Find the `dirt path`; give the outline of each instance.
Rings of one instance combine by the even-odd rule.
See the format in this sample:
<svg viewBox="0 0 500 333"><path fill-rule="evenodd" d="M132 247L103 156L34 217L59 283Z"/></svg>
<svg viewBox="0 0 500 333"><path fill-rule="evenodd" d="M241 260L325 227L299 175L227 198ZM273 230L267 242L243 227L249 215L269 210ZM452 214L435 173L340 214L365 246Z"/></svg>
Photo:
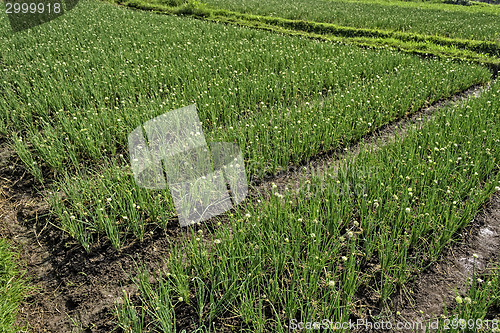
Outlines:
<svg viewBox="0 0 500 333"><path fill-rule="evenodd" d="M0 148L0 236L12 240L14 244L20 248L20 257L25 266L30 283L37 287L19 309L18 322L22 325L29 323L29 332L112 332L115 328L113 313L114 305L123 295L123 289L132 294L136 288L129 276L135 274L136 262L147 264L151 271L156 270L163 266L163 260L167 257L172 240L179 241L183 234L181 229L150 230L142 243L132 242L118 254L107 241L88 255L77 242L51 224L48 218L48 207L42 196L33 190L34 180L23 172L19 162L12 151L3 143Z"/></svg>
<svg viewBox="0 0 500 333"><path fill-rule="evenodd" d="M443 312L445 305L449 310L455 305L454 300L457 295L463 295L466 290L467 284L474 271L478 274L485 273L487 269L498 264L500 249L500 194L496 193L485 205L484 209L476 215L470 226L462 233L460 242L446 251L439 262L435 263L420 275L413 289L410 294L395 300L394 312L399 311L402 315L395 319L399 321L419 322L423 323L440 316ZM418 330L423 333L426 330Z"/></svg>

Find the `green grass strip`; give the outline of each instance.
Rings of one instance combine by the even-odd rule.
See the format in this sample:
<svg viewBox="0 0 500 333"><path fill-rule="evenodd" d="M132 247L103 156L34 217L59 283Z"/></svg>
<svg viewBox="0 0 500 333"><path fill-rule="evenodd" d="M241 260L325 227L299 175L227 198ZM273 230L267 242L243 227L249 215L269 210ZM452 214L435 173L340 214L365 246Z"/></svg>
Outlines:
<svg viewBox="0 0 500 333"><path fill-rule="evenodd" d="M417 53L425 53L464 59L486 63L496 66L500 63L500 42L486 41L479 41L467 39L448 38L444 37L394 31L387 31L375 29L344 27L333 24L300 20L296 20L234 12L222 9L215 9L203 4L191 2L176 7L160 4L155 4L140 0L132 0L123 2L117 1L119 3L134 8L145 10L152 10L179 15L188 15L220 22L233 23L241 25L275 31L283 33L298 31L315 38L324 36L328 39L335 39L347 42L352 42L362 45L369 45L390 46L405 51L413 51Z"/></svg>
<svg viewBox="0 0 500 333"><path fill-rule="evenodd" d="M200 2L212 7L240 13L277 17L287 19L329 23L348 27L377 29L429 35L435 35L452 38L464 38L478 40L500 41L499 37L500 23L498 19L500 12L500 8L493 6L464 6L422 2L418 3L397 1L387 2L356 1L320 0L296 0L292 2L280 0L269 0L264 3L257 0L247 0L243 1L231 0L204 0ZM148 2L173 5L188 1L148 0Z"/></svg>
<svg viewBox="0 0 500 333"><path fill-rule="evenodd" d="M217 22L228 23L291 35L308 37L323 40L339 42L365 47L372 47L376 48L385 47L390 47L400 51L423 56L436 56L442 58L449 58L459 60L465 60L487 66L496 74L500 68L500 59L498 58L500 50L500 43L485 42L468 40L461 40L456 43L440 43L432 40L443 37L427 36L417 36L422 38L412 38L407 34L395 32L391 33L384 32L381 34L376 33L372 34L370 29L365 33L355 28L342 28L335 32L331 29L326 29L321 32L321 29L315 29L315 25L320 23L301 21L290 22L292 24L274 24L266 21L280 20L284 20L271 18L250 20L237 17L244 14L239 14L234 16L215 16L203 17L205 19ZM482 43L492 43L484 48L490 50L487 52L480 52L484 49ZM352 34L345 31L340 31L345 29L350 30ZM396 36L399 34L403 36Z"/></svg>
<svg viewBox="0 0 500 333"><path fill-rule="evenodd" d="M16 319L19 305L26 295L28 289L27 284L16 262L17 255L12 249L11 245L5 239L0 239L0 332L19 332L16 323Z"/></svg>

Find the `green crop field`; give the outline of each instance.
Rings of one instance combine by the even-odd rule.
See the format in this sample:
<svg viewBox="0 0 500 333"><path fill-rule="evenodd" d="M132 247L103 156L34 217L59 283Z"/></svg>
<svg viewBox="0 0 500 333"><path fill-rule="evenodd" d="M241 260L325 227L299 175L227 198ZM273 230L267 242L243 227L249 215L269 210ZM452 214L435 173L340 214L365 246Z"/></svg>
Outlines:
<svg viewBox="0 0 500 333"><path fill-rule="evenodd" d="M12 34L6 16L0 16L0 154L7 162L0 164L0 189L8 189L17 218L7 230L33 229L32 248L38 244L46 250L58 283L38 282L46 294L61 292L62 303L43 303L40 308L62 307L63 318L54 313L57 330L70 330L58 322L66 320L83 331L153 332L289 332L296 322L313 322L326 318L339 323L355 318L395 318L390 305L451 247L494 193L500 191L499 157L500 137L500 84L496 78L500 61L500 7L485 5L461 6L432 2L366 1L236 1L226 0L182 1L131 1L121 4L154 11L135 10L109 2L85 0L62 17L28 30ZM180 228L170 189L143 189L134 179L128 148L128 134L152 118L195 103L207 142L231 142L241 149L249 185L268 184L271 192L259 192L251 185L249 198L232 210L197 226ZM461 318L488 318L500 303L497 271L468 287L466 296L478 306L473 309L468 302L455 304L450 313ZM352 159L331 162L325 179L314 175L288 182L279 177L326 156L354 151L357 143L382 131L391 137L372 149L359 148ZM168 252L162 258L164 265L152 257L126 259L132 250L149 252L148 242L159 229L168 240ZM127 278L112 287L113 273L98 265L100 256L108 258L110 267L137 267ZM429 106L433 114L418 126L400 132L394 122L411 117ZM281 19L311 21L312 30L281 27ZM23 279L19 283L8 309L16 308L25 294ZM457 98L472 87L478 95L454 104L440 102ZM37 264L28 256L28 276L38 276ZM97 296L68 295L84 288L102 293ZM0 315L13 324L15 315L0 307ZM9 268L8 279L20 276L16 268ZM331 23L324 35L313 29ZM334 30L342 34L342 39L330 38ZM110 302L117 289L122 298Z"/></svg>

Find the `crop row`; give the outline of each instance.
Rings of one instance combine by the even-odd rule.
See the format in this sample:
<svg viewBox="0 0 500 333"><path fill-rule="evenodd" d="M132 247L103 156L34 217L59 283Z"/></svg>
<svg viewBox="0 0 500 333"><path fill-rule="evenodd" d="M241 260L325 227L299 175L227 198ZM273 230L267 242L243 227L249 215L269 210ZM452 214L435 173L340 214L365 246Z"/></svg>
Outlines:
<svg viewBox="0 0 500 333"><path fill-rule="evenodd" d="M51 170L61 175L54 193L54 207L65 229L89 247L92 232L105 232L118 248L129 230L142 238L144 225L151 222L163 224L172 217L173 209L164 192L145 191L136 186L127 167L126 143L128 134L143 122L173 109L193 103L197 105L208 141L225 141L240 144L250 177L259 177L302 162L319 153L348 144L394 119L415 111L429 103L489 79L490 73L483 67L433 59L424 59L387 50L364 50L340 44L324 43L294 37L271 35L262 32L187 19L132 12L101 3L83 2L59 22L55 21L33 30L32 34L3 36L2 59L8 70L0 84L4 93L0 99L0 134L10 133L17 153L28 169L41 181ZM139 215L133 215L132 201L142 209ZM122 30L124 21L131 29ZM111 199L114 206L104 206ZM89 27L81 32L81 25Z"/></svg>
<svg viewBox="0 0 500 333"><path fill-rule="evenodd" d="M444 246L450 243L457 231L467 226L485 201L494 192L500 190L500 128L498 124L500 108L500 82L496 81L478 98L461 105L445 107L422 127L411 131L375 152L364 151L354 160L343 165L339 171L323 181L311 179L299 194L275 191L273 195L257 198L238 210L211 233L193 228L192 238L172 252L166 269L153 284L144 270L135 278L141 294L135 305L127 296L125 305L118 308L119 325L124 328L135 327L135 332L142 332L148 324L148 329L168 331L176 329L178 311L193 313L191 325L205 331L231 324L237 329L259 332L267 331L285 332L293 319L299 322L319 322L323 319L347 323L353 314L363 319L365 305L387 301L394 291L420 273L425 265L437 259ZM336 191L337 183L348 189L342 192Z"/></svg>

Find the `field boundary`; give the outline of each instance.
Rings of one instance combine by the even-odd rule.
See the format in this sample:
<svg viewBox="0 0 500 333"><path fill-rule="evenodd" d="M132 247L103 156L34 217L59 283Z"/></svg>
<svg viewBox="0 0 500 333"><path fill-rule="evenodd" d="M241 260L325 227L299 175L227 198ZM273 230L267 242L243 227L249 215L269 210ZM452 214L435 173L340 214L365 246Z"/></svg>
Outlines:
<svg viewBox="0 0 500 333"><path fill-rule="evenodd" d="M199 19L215 22L230 24L291 35L295 35L329 41L352 44L363 47L379 48L390 47L408 53L424 56L434 56L468 61L488 66L492 69L493 73L498 73L500 66L500 42L484 41L461 39L384 30L339 26L334 24L300 20L293 20L281 18L248 14L213 8L203 4L192 2L176 7L148 3L141 0L131 0L127 1L115 0L110 0L119 5L135 9L151 11L166 14L193 17Z"/></svg>

